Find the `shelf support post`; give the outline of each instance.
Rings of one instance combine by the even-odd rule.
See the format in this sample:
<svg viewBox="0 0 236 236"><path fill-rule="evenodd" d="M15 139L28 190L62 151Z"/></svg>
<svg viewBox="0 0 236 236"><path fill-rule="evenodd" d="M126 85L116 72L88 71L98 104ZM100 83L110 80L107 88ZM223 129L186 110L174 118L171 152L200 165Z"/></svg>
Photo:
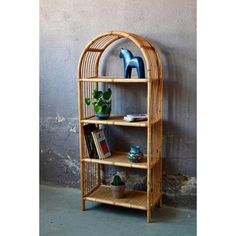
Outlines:
<svg viewBox="0 0 236 236"><path fill-rule="evenodd" d="M151 222L151 199L152 186L151 179L151 125L152 121L151 106L151 99L152 83L150 82L148 82L148 92L147 111L148 118L147 137L147 221L148 223Z"/></svg>
<svg viewBox="0 0 236 236"><path fill-rule="evenodd" d="M83 108L82 89L82 83L79 79L81 78L81 69L82 57L79 62L78 69L78 108L79 126L79 137L80 155L80 181L81 199L81 209L84 210L85 210L84 190L84 164L85 164L82 160L84 152L84 148L83 129L83 123L81 122L83 118Z"/></svg>

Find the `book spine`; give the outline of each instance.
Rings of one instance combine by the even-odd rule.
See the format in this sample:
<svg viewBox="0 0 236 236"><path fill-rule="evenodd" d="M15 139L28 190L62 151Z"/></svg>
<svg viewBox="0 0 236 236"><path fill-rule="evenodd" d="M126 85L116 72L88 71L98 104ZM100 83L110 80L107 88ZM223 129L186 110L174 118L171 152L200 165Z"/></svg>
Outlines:
<svg viewBox="0 0 236 236"><path fill-rule="evenodd" d="M88 153L90 158L92 158L92 153L90 145L89 139L87 135L84 135L85 140Z"/></svg>
<svg viewBox="0 0 236 236"><path fill-rule="evenodd" d="M96 135L93 131L92 134L92 135L96 149L99 157L99 159L103 159L103 156L100 149Z"/></svg>
<svg viewBox="0 0 236 236"><path fill-rule="evenodd" d="M89 139L89 143L91 151L91 158L97 159L98 157L96 148L94 142L94 140L91 133L90 132L88 139Z"/></svg>
<svg viewBox="0 0 236 236"><path fill-rule="evenodd" d="M98 159L99 158L96 147L94 141L93 136L92 138L92 133L91 135L91 142L93 153L93 157L94 159Z"/></svg>

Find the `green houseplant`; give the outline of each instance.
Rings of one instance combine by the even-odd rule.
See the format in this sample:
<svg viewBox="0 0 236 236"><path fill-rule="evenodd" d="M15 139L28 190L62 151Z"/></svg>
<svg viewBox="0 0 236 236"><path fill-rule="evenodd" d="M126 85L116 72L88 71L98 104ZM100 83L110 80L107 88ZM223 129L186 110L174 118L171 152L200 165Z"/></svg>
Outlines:
<svg viewBox="0 0 236 236"><path fill-rule="evenodd" d="M93 98L85 98L85 102L88 106L89 105L93 104L96 117L97 117L100 119L107 119L110 117L111 109L111 98L112 92L110 88L109 88L105 91L100 91L96 89L93 92Z"/></svg>
<svg viewBox="0 0 236 236"><path fill-rule="evenodd" d="M125 187L125 183L123 182L122 181L119 175L115 175L113 178L113 180L111 184L112 197L116 199L122 198L124 195Z"/></svg>

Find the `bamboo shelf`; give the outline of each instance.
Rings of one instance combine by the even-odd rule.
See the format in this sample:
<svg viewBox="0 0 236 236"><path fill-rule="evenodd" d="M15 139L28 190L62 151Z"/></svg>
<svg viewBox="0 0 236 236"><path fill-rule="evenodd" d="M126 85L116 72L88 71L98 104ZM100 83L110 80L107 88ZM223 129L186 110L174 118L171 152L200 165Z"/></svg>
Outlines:
<svg viewBox="0 0 236 236"><path fill-rule="evenodd" d="M147 159L146 155L142 161L143 162L135 163L131 162L127 159L128 153L120 152L112 152L112 155L109 157L105 159L92 159L87 157L83 158L83 161L87 162L103 164L108 165L119 166L132 168L147 169Z"/></svg>
<svg viewBox="0 0 236 236"><path fill-rule="evenodd" d="M126 152L112 152L110 157L103 159L92 159L87 156L85 156L82 160L83 162L96 163L107 165L119 166L123 167L132 168L142 169L146 169L148 168L147 161L147 155L144 155L144 157L142 161L137 163L131 162L127 159L128 153ZM161 159L159 158L155 159L154 158L151 162L150 167L151 168Z"/></svg>
<svg viewBox="0 0 236 236"><path fill-rule="evenodd" d="M151 222L151 213L155 206L162 207L162 107L163 91L162 66L159 54L151 42L136 34L119 31L110 31L102 34L96 37L87 44L81 55L78 66L78 93L80 149L80 176L81 190L82 210L85 210L85 202L86 200L125 207L145 210L147 213L147 222ZM147 153L142 163L132 163L128 161L126 152L113 152L111 157L102 160L88 158L84 137L83 125L88 123L106 125L138 127L142 127L147 129ZM135 84L135 86L139 84L147 84L147 111L148 121L128 122L123 120L123 115L112 114L108 120L100 120L95 117L94 111L92 106L86 106L84 101L86 97L92 97L93 90L98 88L99 83L126 83ZM125 38L133 42L141 51L145 62L146 72L146 78L139 79L135 77L128 79L118 76L99 76L99 64L101 56L108 46L121 38ZM126 190L124 199L112 199L110 187L102 185L100 169L101 165L106 165L121 166L129 168L145 169L147 173L147 191Z"/></svg>
<svg viewBox="0 0 236 236"><path fill-rule="evenodd" d="M81 120L82 123L90 123L97 124L114 125L124 126L139 127L147 127L147 121L130 122L123 120L123 116L117 115L111 115L109 119L105 120L103 120L99 119L94 116L86 119Z"/></svg>
<svg viewBox="0 0 236 236"><path fill-rule="evenodd" d="M145 83L157 81L159 80L156 78L151 79L153 78L147 79L149 78L143 78L139 79L135 77L134 77L130 79L125 79L124 77L108 76L104 76L95 78L94 77L88 78L83 78L79 79L79 81L84 82L98 82L115 83Z"/></svg>
<svg viewBox="0 0 236 236"><path fill-rule="evenodd" d="M84 198L87 200L113 205L125 207L129 208L133 208L143 210L147 210L147 193L144 191L130 190L126 190L124 198L118 199L116 199L112 198L110 188L109 186L102 185L97 188L91 193L87 196Z"/></svg>

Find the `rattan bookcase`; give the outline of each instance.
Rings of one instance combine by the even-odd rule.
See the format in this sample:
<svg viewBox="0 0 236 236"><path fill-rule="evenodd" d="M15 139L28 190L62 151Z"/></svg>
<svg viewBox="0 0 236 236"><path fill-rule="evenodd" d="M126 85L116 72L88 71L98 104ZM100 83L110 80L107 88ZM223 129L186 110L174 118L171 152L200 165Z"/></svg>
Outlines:
<svg viewBox="0 0 236 236"><path fill-rule="evenodd" d="M117 31L111 31L102 34L90 41L84 49L80 58L78 66L78 93L80 149L80 173L82 206L82 210L85 210L85 200L125 207L139 209L147 211L147 222L151 222L151 213L153 208L157 205L162 207L162 101L163 93L162 66L159 54L152 44L144 38L132 33ZM102 160L98 159L90 159L85 145L83 129L83 125L88 123L123 126L142 127L147 130L147 152L145 156L144 162L138 163L129 162L127 158L128 153L122 152L113 152L111 157ZM130 122L123 121L123 114L116 115L111 115L108 120L100 120L95 117L93 107L85 105L85 97L92 97L93 90L98 87L99 83L129 83L136 84L143 83L147 85L147 107L148 121ZM145 78L140 79L136 78L127 79L114 76L99 76L98 71L101 56L108 46L121 38L126 38L132 41L141 51L145 61L147 74ZM111 195L110 187L101 184L100 169L101 165L111 165L129 168L145 169L147 172L147 191L126 190L125 198L119 199L113 199Z"/></svg>

